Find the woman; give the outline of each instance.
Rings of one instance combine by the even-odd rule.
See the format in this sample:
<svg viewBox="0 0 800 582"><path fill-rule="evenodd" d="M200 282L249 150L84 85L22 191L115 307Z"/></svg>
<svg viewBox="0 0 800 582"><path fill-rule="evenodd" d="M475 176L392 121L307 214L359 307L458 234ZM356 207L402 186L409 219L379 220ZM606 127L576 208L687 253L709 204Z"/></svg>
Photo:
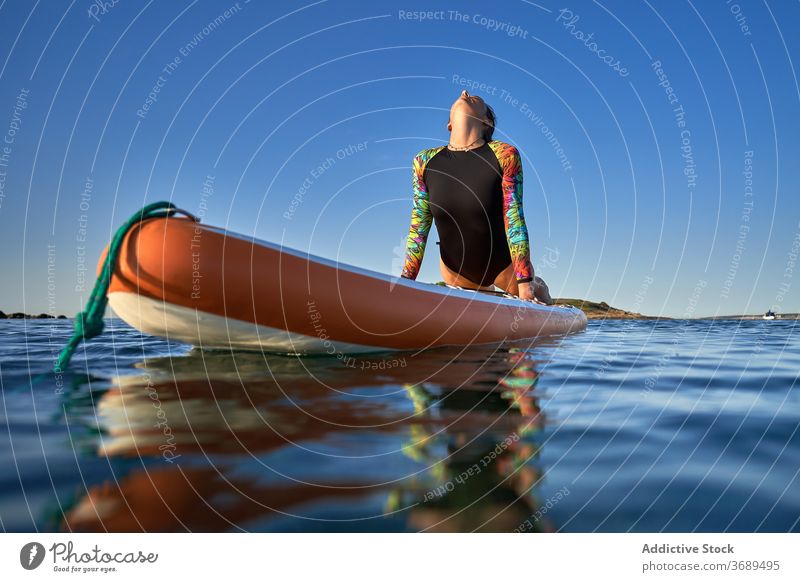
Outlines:
<svg viewBox="0 0 800 582"><path fill-rule="evenodd" d="M451 107L448 127L450 134L449 145L423 150L413 160L413 204L411 226L407 241L403 277L416 280L422 260L431 223L435 222L440 240L440 270L446 284L471 289L491 290L493 285L511 294L539 303L552 304L548 289L543 280L535 275L530 259L528 234L524 219L522 203L522 165L515 146L492 139L495 125L495 113L481 98L464 91Z"/></svg>

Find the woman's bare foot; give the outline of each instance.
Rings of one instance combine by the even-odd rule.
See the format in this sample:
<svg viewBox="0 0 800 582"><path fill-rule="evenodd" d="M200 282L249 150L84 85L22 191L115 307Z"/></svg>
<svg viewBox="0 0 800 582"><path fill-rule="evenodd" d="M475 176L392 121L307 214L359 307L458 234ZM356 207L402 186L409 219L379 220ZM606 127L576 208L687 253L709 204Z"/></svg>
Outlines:
<svg viewBox="0 0 800 582"><path fill-rule="evenodd" d="M549 289L547 285L541 277L535 275L533 284L534 290L534 296L542 303L548 305L552 305L554 302L550 294Z"/></svg>

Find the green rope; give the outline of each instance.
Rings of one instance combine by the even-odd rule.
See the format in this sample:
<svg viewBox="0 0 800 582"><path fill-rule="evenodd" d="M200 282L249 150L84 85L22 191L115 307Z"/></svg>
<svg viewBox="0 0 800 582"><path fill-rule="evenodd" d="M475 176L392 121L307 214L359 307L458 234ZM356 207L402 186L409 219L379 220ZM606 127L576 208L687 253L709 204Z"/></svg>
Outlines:
<svg viewBox="0 0 800 582"><path fill-rule="evenodd" d="M173 203L161 201L147 205L128 219L116 232L112 240L100 274L97 279L84 311L79 312L75 317L74 326L74 333L60 353L53 369L55 373L62 373L69 364L71 358L81 341L88 340L101 334L104 328L104 322L103 318L108 301L107 293L124 238L132 227L147 219L162 216L170 216L178 212L185 214L191 218L196 219L187 213L178 209Z"/></svg>

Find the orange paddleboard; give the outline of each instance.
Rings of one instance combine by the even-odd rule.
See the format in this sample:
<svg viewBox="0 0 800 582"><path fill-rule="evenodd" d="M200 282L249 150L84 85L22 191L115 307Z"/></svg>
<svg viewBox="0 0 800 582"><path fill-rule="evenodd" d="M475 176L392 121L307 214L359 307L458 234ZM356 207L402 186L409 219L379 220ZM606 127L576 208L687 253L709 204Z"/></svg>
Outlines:
<svg viewBox="0 0 800 582"><path fill-rule="evenodd" d="M372 351L420 349L449 345L492 344L579 331L586 327L586 317L580 309L564 306L544 306L507 295L485 293L418 282L347 265L181 218L151 218L132 228L126 236L109 289L109 303L120 319L146 333L213 349L234 348L298 354L340 354Z"/></svg>

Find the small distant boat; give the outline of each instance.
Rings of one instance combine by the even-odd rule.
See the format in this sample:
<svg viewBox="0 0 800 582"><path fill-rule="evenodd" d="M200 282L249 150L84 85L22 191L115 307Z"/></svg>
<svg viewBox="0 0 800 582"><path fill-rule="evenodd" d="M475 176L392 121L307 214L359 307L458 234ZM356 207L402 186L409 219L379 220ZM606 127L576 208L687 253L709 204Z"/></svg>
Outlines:
<svg viewBox="0 0 800 582"><path fill-rule="evenodd" d="M762 319L767 320L772 320L776 319L776 315L773 311L769 310L762 316Z"/></svg>

